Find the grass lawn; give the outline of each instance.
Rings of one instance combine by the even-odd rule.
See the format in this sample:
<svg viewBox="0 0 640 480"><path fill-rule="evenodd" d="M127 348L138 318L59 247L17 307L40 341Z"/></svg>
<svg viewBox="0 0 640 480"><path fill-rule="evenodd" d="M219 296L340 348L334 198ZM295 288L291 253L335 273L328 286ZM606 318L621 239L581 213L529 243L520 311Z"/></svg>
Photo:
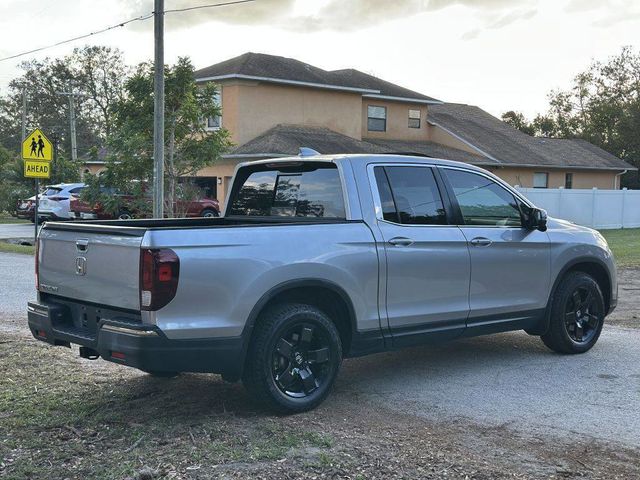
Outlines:
<svg viewBox="0 0 640 480"><path fill-rule="evenodd" d="M636 267L640 267L640 228L634 229L601 230L601 233L606 239L615 256L618 267L627 268Z"/></svg>
<svg viewBox="0 0 640 480"><path fill-rule="evenodd" d="M9 253L16 253L34 255L35 253L35 246L26 246L15 244L0 241L0 252Z"/></svg>
<svg viewBox="0 0 640 480"><path fill-rule="evenodd" d="M17 217L5 216L0 216L0 224L14 224L31 223L29 220L16 218Z"/></svg>

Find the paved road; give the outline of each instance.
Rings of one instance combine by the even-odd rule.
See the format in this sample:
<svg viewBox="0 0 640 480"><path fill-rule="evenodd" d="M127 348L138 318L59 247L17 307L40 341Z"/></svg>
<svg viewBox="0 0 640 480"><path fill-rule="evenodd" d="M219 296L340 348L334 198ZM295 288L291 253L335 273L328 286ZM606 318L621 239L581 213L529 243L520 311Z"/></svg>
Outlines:
<svg viewBox="0 0 640 480"><path fill-rule="evenodd" d="M29 238L34 236L34 225L31 223L23 223L21 224L0 224L0 240L4 239L21 238Z"/></svg>
<svg viewBox="0 0 640 480"><path fill-rule="evenodd" d="M552 434L572 437L578 435L640 447L640 329L629 329L607 326L598 344L587 355L563 356L549 352L537 338L518 332L464 340L439 346L427 346L345 361L334 395L352 395L355 401L365 400L438 421L449 421L461 417L486 426L506 426L534 436ZM35 296L33 281L33 259L27 255L0 254L0 331L17 327L24 319L26 302Z"/></svg>

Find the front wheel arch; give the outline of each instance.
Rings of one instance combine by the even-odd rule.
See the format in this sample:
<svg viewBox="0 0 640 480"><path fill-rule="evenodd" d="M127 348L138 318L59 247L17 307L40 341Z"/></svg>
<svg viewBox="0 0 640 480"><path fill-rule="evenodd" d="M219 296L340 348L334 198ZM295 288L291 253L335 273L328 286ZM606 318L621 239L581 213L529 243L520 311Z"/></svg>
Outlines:
<svg viewBox="0 0 640 480"><path fill-rule="evenodd" d="M598 259L591 257L577 258L566 264L557 276L552 287L547 303L543 320L537 327L525 330L528 334L538 336L547 333L550 323L551 307L553 299L563 279L573 272L582 272L592 276L600 288L604 298L605 306L605 315L609 311L611 304L611 279L606 266Z"/></svg>

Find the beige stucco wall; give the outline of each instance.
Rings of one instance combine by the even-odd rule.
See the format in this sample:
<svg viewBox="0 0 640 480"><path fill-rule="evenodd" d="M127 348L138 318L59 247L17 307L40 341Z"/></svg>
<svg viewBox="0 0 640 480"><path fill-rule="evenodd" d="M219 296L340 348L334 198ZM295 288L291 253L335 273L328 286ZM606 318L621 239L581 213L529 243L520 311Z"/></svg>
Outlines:
<svg viewBox="0 0 640 480"><path fill-rule="evenodd" d="M362 97L362 103L361 116L362 120L361 127L363 137L378 139L411 140L425 141L429 140L428 135L428 129L426 120L427 116L427 105L385 101L372 98ZM368 106L375 106L386 107L387 111L386 131L382 132L374 131L368 131ZM420 128L408 128L409 109L414 110L420 110L421 116Z"/></svg>
<svg viewBox="0 0 640 480"><path fill-rule="evenodd" d="M428 140L436 143L461 150L478 155L480 154L479 151L463 141L459 139L437 126L429 125L428 128Z"/></svg>
<svg viewBox="0 0 640 480"><path fill-rule="evenodd" d="M361 139L361 95L357 93L279 85L266 83L233 81L222 83L222 126L230 131L232 140L236 145L241 145L279 124L289 124L324 127L357 139Z"/></svg>
<svg viewBox="0 0 640 480"><path fill-rule="evenodd" d="M226 159L220 161L213 166L204 168L197 173L197 176L214 177L218 177L217 192L217 198L222 208L224 208L224 203L227 193L228 188L236 166L241 160L236 160Z"/></svg>
<svg viewBox="0 0 640 480"><path fill-rule="evenodd" d="M536 168L496 168L484 167L492 172L512 185L519 185L525 187L533 187L533 175L537 172L544 172L548 173L548 188L557 188L565 186L565 173L573 173L573 189L587 189L595 187L601 189L611 189L619 187L619 179L616 178L617 171L603 171L593 172L577 170L573 170ZM614 180L616 184L614 187Z"/></svg>

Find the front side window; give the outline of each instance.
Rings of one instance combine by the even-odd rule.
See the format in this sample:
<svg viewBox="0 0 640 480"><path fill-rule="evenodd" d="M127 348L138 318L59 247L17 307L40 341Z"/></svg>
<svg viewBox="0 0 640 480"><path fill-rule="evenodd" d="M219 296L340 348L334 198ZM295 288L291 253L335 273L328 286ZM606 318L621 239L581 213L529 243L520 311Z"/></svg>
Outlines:
<svg viewBox="0 0 640 480"><path fill-rule="evenodd" d="M411 128L420 128L421 124L421 112L419 109L413 110L415 109L411 109L409 110L408 121L408 127Z"/></svg>
<svg viewBox="0 0 640 480"><path fill-rule="evenodd" d="M447 223L445 210L431 167L394 166L376 167L374 171L378 188L380 195L384 219L392 222L411 225L443 225Z"/></svg>
<svg viewBox="0 0 640 480"><path fill-rule="evenodd" d="M535 172L533 178L533 188L547 188L548 186L548 173L544 172Z"/></svg>
<svg viewBox="0 0 640 480"><path fill-rule="evenodd" d="M208 117L207 120L207 129L211 130L215 130L221 128L222 118L219 114L218 116ZM221 106L221 98L220 91L216 91L214 95L214 100L215 104L219 107Z"/></svg>
<svg viewBox="0 0 640 480"><path fill-rule="evenodd" d="M342 187L337 168L333 166L306 167L303 171L290 168L275 169L253 172L246 178L231 204L230 215L332 218L346 219Z"/></svg>
<svg viewBox="0 0 640 480"><path fill-rule="evenodd" d="M383 132L386 131L386 107L369 105L367 108L368 116L368 131L379 131Z"/></svg>
<svg viewBox="0 0 640 480"><path fill-rule="evenodd" d="M475 173L444 168L443 170L452 187L461 211L463 219L465 225L486 226L515 226L520 227L522 223L520 210L516 199L513 194L495 182L484 176Z"/></svg>

